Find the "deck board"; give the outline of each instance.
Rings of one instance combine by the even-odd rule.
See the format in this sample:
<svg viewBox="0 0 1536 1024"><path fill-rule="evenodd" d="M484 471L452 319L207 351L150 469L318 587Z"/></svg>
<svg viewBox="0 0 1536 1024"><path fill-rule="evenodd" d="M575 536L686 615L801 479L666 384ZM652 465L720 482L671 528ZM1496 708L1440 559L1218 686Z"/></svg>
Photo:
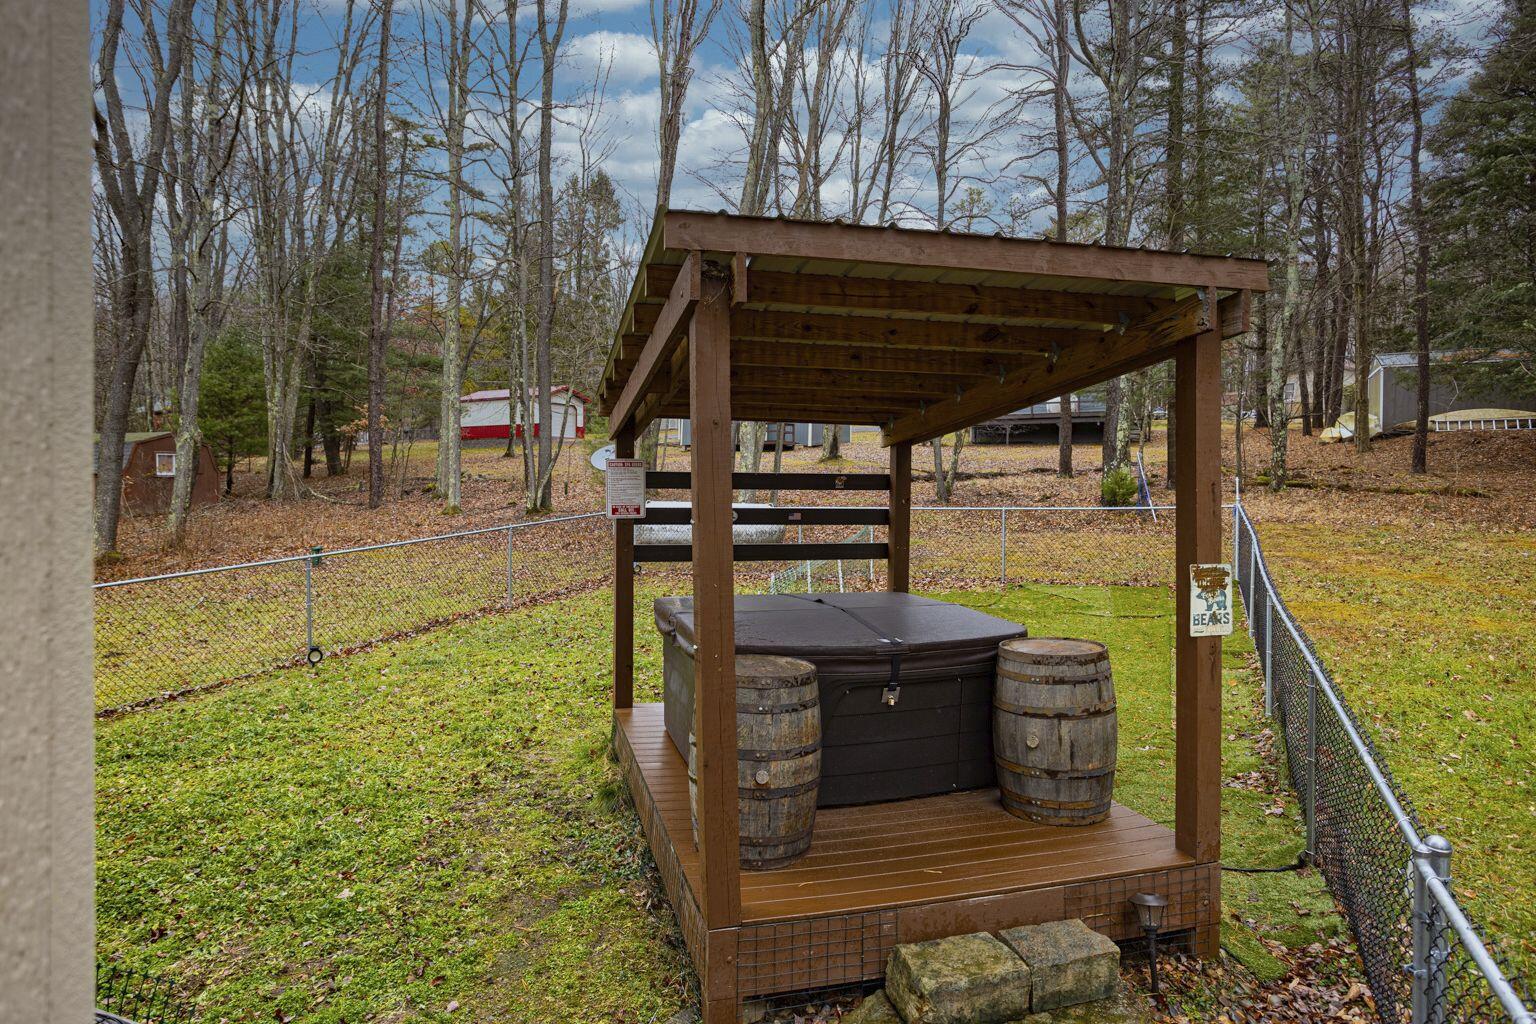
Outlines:
<svg viewBox="0 0 1536 1024"><path fill-rule="evenodd" d="M1050 887L1191 866L1196 861L1176 849L1172 830L1116 803L1106 822L1075 828L1032 824L1007 813L994 790L981 790L869 805L819 810L811 850L795 864L769 872L742 871L741 879L743 924L882 910ZM661 704L642 704L615 714L690 889L697 893L700 882L699 856L692 840L685 762L666 738Z"/></svg>

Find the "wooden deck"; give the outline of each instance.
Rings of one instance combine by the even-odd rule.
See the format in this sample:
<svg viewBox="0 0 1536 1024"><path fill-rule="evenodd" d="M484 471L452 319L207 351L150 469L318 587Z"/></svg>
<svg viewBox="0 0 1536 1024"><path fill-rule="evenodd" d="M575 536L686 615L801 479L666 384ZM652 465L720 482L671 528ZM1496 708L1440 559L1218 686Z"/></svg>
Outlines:
<svg viewBox="0 0 1536 1024"><path fill-rule="evenodd" d="M691 830L686 765L665 734L661 704L649 704L616 711L616 742L646 831L701 976L710 953L733 958L741 997L880 978L891 945L945 935L1077 916L1117 940L1138 934L1127 897L1141 889L1169 896L1168 930L1194 929L1198 946L1214 943L1217 871L1176 850L1173 831L1117 804L1103 824L1074 828L1034 825L1004 812L994 789L819 811L811 851L790 867L764 872L741 872L741 927L705 934L697 911L701 869Z"/></svg>

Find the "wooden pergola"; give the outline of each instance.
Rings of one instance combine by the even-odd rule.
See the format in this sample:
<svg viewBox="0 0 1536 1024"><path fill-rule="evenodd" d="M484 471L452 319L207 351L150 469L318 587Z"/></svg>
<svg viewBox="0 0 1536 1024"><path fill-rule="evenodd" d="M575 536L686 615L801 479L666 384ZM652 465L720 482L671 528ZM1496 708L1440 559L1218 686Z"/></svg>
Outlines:
<svg viewBox="0 0 1536 1024"><path fill-rule="evenodd" d="M633 457L636 435L658 416L692 419L692 473L651 474L650 486L689 490L692 509L656 510L648 521L692 522L691 549L640 551L646 560L691 561L694 603L699 844L691 837L685 765L663 734L660 705L633 705L633 524L615 524L614 741L701 981L706 1024L735 1021L743 998L879 978L894 943L1077 916L1115 939L1138 934L1128 896L1149 889L1170 898L1167 929L1191 931L1196 952L1215 953L1219 920L1220 789L1220 639L1188 637L1188 565L1220 561L1220 340L1247 330L1250 294L1268 287L1263 261L919 230L664 210L656 217L603 378L600 396L620 457ZM887 490L885 509L753 509L764 521L884 523L887 542L850 553L819 549L812 557L885 557L890 590L908 590L912 445L1170 358L1176 365L1177 460L1176 821L1172 831L1118 805L1104 824L1072 829L1034 825L1008 815L986 791L821 811L809 855L785 869L743 873L738 869L733 560L807 558L804 547L732 545L732 489L770 486L770 474L733 474L732 420L878 424L889 452L889 474L798 474L780 488Z"/></svg>

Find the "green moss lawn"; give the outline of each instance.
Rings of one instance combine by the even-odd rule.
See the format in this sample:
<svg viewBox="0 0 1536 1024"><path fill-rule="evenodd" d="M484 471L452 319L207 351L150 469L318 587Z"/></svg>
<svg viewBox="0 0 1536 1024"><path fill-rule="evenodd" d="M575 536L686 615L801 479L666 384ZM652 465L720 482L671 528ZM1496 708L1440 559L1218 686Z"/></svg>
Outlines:
<svg viewBox="0 0 1536 1024"><path fill-rule="evenodd" d="M1434 524L1433 529L1345 526L1333 530L1281 523L1260 527L1266 554L1289 607L1309 632L1345 696L1371 734L1427 830L1441 832L1454 842L1453 869L1458 893L1474 920L1528 976L1536 967L1536 723L1536 535L1526 532L1502 533Z"/></svg>

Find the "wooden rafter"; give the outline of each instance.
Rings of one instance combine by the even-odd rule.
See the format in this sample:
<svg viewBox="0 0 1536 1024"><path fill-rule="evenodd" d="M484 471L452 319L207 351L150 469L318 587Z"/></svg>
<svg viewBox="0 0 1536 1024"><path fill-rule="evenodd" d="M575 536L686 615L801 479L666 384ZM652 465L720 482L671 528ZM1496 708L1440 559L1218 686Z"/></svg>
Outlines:
<svg viewBox="0 0 1536 1024"><path fill-rule="evenodd" d="M823 310L862 311L896 317L951 316L991 320L1040 320L1073 321L1107 328L1146 315L1169 300L1144 297L991 286L798 273L754 271L744 301L752 306L794 306ZM646 269L647 292L665 294L676 277L678 267L654 264ZM636 330L643 323L637 310Z"/></svg>
<svg viewBox="0 0 1536 1024"><path fill-rule="evenodd" d="M629 421L652 381L670 358L674 342L688 329L693 311L701 293L702 257L691 252L685 261L683 272L678 275L667 301L612 409L612 427L622 427Z"/></svg>
<svg viewBox="0 0 1536 1024"><path fill-rule="evenodd" d="M1174 345L1216 325L1221 328L1246 322L1246 295L1240 292L1230 298L1226 315L1210 308L1210 293L1198 293L1147 316L1121 335L1112 332L1100 336L1095 342L1067 349L1044 367L1016 370L997 381L978 384L953 400L901 416L885 430L886 444L927 440L1020 407L1096 384L1102 381L1172 357Z"/></svg>
<svg viewBox="0 0 1536 1024"><path fill-rule="evenodd" d="M1265 290L1268 285L1268 270L1260 260L1023 239L829 223L811 223L688 211L668 211L661 216L661 244L666 250L696 250L819 260L1007 273L1172 286L1208 285L1227 290Z"/></svg>

